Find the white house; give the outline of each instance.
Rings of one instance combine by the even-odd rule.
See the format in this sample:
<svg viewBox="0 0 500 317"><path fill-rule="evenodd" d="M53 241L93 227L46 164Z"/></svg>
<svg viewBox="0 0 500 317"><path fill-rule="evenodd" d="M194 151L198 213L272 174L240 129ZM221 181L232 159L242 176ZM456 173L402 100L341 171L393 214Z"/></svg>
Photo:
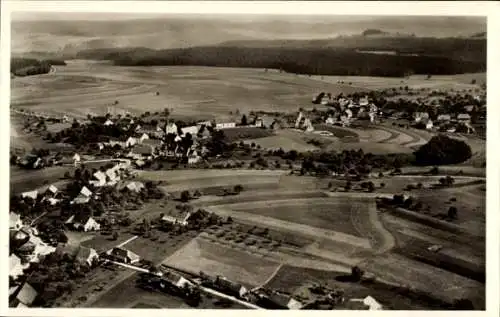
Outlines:
<svg viewBox="0 0 500 317"><path fill-rule="evenodd" d="M127 147L131 147L138 143L137 139L133 137L129 137L125 143Z"/></svg>
<svg viewBox="0 0 500 317"><path fill-rule="evenodd" d="M234 122L226 122L224 123L217 123L216 125L216 129L225 129L232 128L236 127L236 123Z"/></svg>
<svg viewBox="0 0 500 317"><path fill-rule="evenodd" d="M182 134L185 135L188 133L189 133L194 137L196 137L198 133L199 129L199 127L197 126L191 126L187 127L181 128Z"/></svg>
<svg viewBox="0 0 500 317"><path fill-rule="evenodd" d="M306 131L306 132L310 132L314 131L314 127L313 127L311 122L309 118L306 118L304 122L304 127Z"/></svg>
<svg viewBox="0 0 500 317"><path fill-rule="evenodd" d="M141 143L145 140L149 139L149 135L145 133L143 133L139 140L139 143Z"/></svg>
<svg viewBox="0 0 500 317"><path fill-rule="evenodd" d="M144 187L144 184L140 182L132 182L128 183L127 186L126 186L128 190L136 192L140 192Z"/></svg>
<svg viewBox="0 0 500 317"><path fill-rule="evenodd" d="M92 266L99 257L99 256L95 249L86 247L80 246L76 255L75 260L79 262L85 264L89 266Z"/></svg>
<svg viewBox="0 0 500 317"><path fill-rule="evenodd" d="M188 164L194 164L198 163L201 159L201 158L198 154L196 150L190 150L188 154Z"/></svg>
<svg viewBox="0 0 500 317"><path fill-rule="evenodd" d="M73 159L74 165L76 166L81 162L81 158L79 154L77 153L75 153L72 159Z"/></svg>
<svg viewBox="0 0 500 317"><path fill-rule="evenodd" d="M29 264L27 264L23 265L20 258L14 254L11 254L9 258L9 276L11 276L15 279L19 278L18 277L23 275L23 270L29 266Z"/></svg>
<svg viewBox="0 0 500 317"><path fill-rule="evenodd" d="M426 124L426 129L428 130L432 130L433 128L433 121L429 119Z"/></svg>
<svg viewBox="0 0 500 317"><path fill-rule="evenodd" d="M34 191L25 192L21 194L21 197L24 198L30 198L34 200L36 200L38 196L38 191L36 190L32 190Z"/></svg>
<svg viewBox="0 0 500 317"><path fill-rule="evenodd" d="M92 180L91 179L90 184L96 187L101 187L105 185L106 185L106 174L100 171L98 171L94 173L93 176L96 180Z"/></svg>
<svg viewBox="0 0 500 317"><path fill-rule="evenodd" d="M177 134L178 132L178 128L176 124L172 122L171 122L166 125L165 133L168 134Z"/></svg>
<svg viewBox="0 0 500 317"><path fill-rule="evenodd" d="M46 195L55 196L58 192L58 188L56 186L52 185L50 185L47 190L46 193Z"/></svg>
<svg viewBox="0 0 500 317"><path fill-rule="evenodd" d="M9 229L12 230L17 230L21 229L23 225L20 215L16 213L12 212L10 212L9 215Z"/></svg>
<svg viewBox="0 0 500 317"><path fill-rule="evenodd" d="M81 190L79 194L72 202L74 204L81 204L89 202L90 199L92 195L92 193L88 188L84 186Z"/></svg>
<svg viewBox="0 0 500 317"><path fill-rule="evenodd" d="M104 124L106 126L110 126L114 124L113 121L112 122L109 118Z"/></svg>
<svg viewBox="0 0 500 317"><path fill-rule="evenodd" d="M295 128L298 129L300 126L301 122L303 118L303 116L302 112L299 112L299 114L296 120L295 124Z"/></svg>
<svg viewBox="0 0 500 317"><path fill-rule="evenodd" d="M416 123L418 123L425 119L427 119L429 118L429 114L426 112L415 112L413 116Z"/></svg>
<svg viewBox="0 0 500 317"><path fill-rule="evenodd" d="M337 121L332 117L328 117L325 122L327 124L333 124Z"/></svg>
<svg viewBox="0 0 500 317"><path fill-rule="evenodd" d="M94 218L89 215L82 216L78 215L72 215L65 223L69 225L72 225L74 229L78 230L82 230L85 232L92 231L96 231L100 230L100 224L96 222Z"/></svg>
<svg viewBox="0 0 500 317"><path fill-rule="evenodd" d="M436 120L436 121L441 122L446 122L451 121L451 115L447 114L441 114L440 116L439 114Z"/></svg>
<svg viewBox="0 0 500 317"><path fill-rule="evenodd" d="M465 114L458 114L457 119L459 122L464 123L470 123L471 117L469 114L463 113Z"/></svg>
<svg viewBox="0 0 500 317"><path fill-rule="evenodd" d="M361 98L359 101L359 105L362 106L367 106L369 104L368 97L363 97L365 98Z"/></svg>

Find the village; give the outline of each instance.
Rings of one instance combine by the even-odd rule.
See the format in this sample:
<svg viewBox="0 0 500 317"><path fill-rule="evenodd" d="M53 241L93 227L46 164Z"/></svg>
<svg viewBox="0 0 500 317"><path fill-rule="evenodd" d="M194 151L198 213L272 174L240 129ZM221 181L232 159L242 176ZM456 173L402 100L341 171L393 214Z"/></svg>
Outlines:
<svg viewBox="0 0 500 317"><path fill-rule="evenodd" d="M11 189L10 220L10 306L15 307L52 306L60 293L71 293L72 285L55 281L51 275L78 281L90 272L115 266L141 273L136 286L184 298L189 305L198 306L204 294L211 294L230 303L256 309L384 309L371 294L361 298L345 297L343 288L310 284L302 287L304 295L263 287L248 289L240 283L213 272L208 273L188 271L140 256L127 248L128 243L144 238L152 245L158 244L158 237L168 232L169 238L190 239L215 227L225 228L234 224L233 216L204 209L197 201L203 201L205 191L177 188L173 183L172 190L163 190L169 181L147 179L144 173L177 170L238 169L288 171L291 177L311 176L331 179L328 185L329 195L335 195L337 191L380 192L376 199L386 199L384 207L394 204L418 212L423 207L415 207L409 195L400 196L396 194L410 187L411 183L384 193L384 186L373 184L378 178L401 174L406 154L397 159L390 155L365 153L347 150L327 158L321 151L300 151L283 148L279 143L272 147L260 146L259 141L282 133L306 139L308 144L320 145L330 142L368 142L352 132L368 129L384 129L393 134L424 130L434 135L465 139L483 139L486 113L485 95L473 96L467 92L439 100L445 105L453 98L457 102L451 107L405 100L388 100L391 90L366 94L338 95L322 92L312 99L313 106L305 105L293 113L266 112L260 111L234 115L235 120L219 121L214 120L192 121L173 120L170 109L155 113L145 112L139 116L124 112L117 114L114 106L101 116L89 114L85 119L31 112L23 109L14 110L13 114L24 128L24 132L44 140L49 146L26 153L12 151L10 164L19 174L58 169L63 176L51 183L44 177L29 179L29 190ZM216 197L243 195L249 186L242 181L217 189ZM78 237L87 233L107 239L99 248L88 247L78 241ZM374 278L353 264L349 277L361 284ZM449 177L439 179L431 185L418 183L417 189L451 187L455 181ZM143 217L139 211L154 205L161 207L154 217ZM457 218L457 209L450 209L444 217L450 222ZM163 211L161 206L175 204L175 210ZM429 246L435 252L443 247L436 244ZM463 185L483 184L475 179ZM336 155L342 155L344 163L340 164ZM424 146L426 141L412 146ZM44 284L43 292L36 292ZM367 169L366 165L379 167Z"/></svg>

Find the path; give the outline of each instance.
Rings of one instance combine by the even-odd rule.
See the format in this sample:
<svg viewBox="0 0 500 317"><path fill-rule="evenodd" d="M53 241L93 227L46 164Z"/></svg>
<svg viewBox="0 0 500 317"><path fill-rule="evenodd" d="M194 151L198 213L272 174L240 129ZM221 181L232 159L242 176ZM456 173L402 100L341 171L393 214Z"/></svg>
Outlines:
<svg viewBox="0 0 500 317"><path fill-rule="evenodd" d="M120 248L132 241L138 238L138 236L136 235L125 241L114 247L119 248Z"/></svg>

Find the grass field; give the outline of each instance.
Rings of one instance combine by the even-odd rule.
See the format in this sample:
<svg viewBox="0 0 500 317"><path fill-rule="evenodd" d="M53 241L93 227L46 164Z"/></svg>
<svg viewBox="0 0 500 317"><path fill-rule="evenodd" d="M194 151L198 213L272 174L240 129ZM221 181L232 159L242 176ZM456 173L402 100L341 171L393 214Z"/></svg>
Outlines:
<svg viewBox="0 0 500 317"><path fill-rule="evenodd" d="M12 103L32 102L37 104L30 107L34 110L49 112L68 112L83 116L90 112L103 113L108 106L119 100L117 108L140 114L145 110L160 111L167 107L172 109L174 114L195 116L206 115L236 119L228 111L246 113L252 110L296 112L300 105L310 104L312 95L325 89L335 94L363 91L364 89L317 81L284 73L271 72L267 73L260 69L219 68L211 67L116 67L108 64L82 61L68 61L67 66L57 67L55 72L43 75L15 79L12 83Z"/></svg>
<svg viewBox="0 0 500 317"><path fill-rule="evenodd" d="M271 200L260 202L251 202L226 205L224 206L232 210L258 214L263 216L276 218L281 220L298 223L314 227L341 232L352 235L361 236L352 224L350 216L353 209L362 208L367 212L365 205L348 200L340 201L336 199L334 200L326 198L314 198L312 199L301 199Z"/></svg>
<svg viewBox="0 0 500 317"><path fill-rule="evenodd" d="M221 246L205 240L197 238L193 240L162 263L170 266L182 268L197 273L201 271L212 276L218 275L222 275L234 281L240 282L248 287L261 285L277 268L279 264L261 257L250 254L246 252Z"/></svg>
<svg viewBox="0 0 500 317"><path fill-rule="evenodd" d="M279 130L275 132L275 135L266 137L253 139L245 140L245 143L249 144L254 143L266 149L277 149L281 148L286 151L295 150L299 152L303 152L312 151L319 149L317 146L307 143L307 139L319 138L313 134L304 133L296 131L290 130Z"/></svg>
<svg viewBox="0 0 500 317"><path fill-rule="evenodd" d="M59 167L59 166L41 169L39 170L27 170L16 167L10 166L10 193L19 193L27 191L36 189L40 187L58 182L63 178L65 173L68 172L72 173L73 167Z"/></svg>

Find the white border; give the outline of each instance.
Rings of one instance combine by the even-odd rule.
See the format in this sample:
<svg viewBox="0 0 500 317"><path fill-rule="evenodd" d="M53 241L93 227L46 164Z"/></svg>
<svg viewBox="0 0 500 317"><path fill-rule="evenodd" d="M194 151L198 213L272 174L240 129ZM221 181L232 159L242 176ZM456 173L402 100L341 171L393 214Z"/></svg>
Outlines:
<svg viewBox="0 0 500 317"><path fill-rule="evenodd" d="M498 41L500 37L499 4L494 2L482 1L420 2L383 2L329 2L241 1L99 1L8 1L3 0L1 14L1 87L0 96L1 100L0 131L1 144L9 144L9 125L10 75L9 71L10 43L10 14L14 11L53 12L77 12L164 13L238 14L315 15L372 15L455 16L488 16L488 93L487 162L487 285L486 312L457 312L387 311L375 312L319 311L279 312L291 315L302 316L314 314L344 316L358 315L373 316L391 315L406 316L448 316L452 314L467 316L499 316L499 231L499 180L500 172L497 164L500 160L493 144L500 136L498 125L500 121L499 114L500 100L497 88L500 84L499 78L500 70L499 64L500 58ZM2 285L0 296L2 316L65 316L69 315L88 316L136 316L146 313L152 316L162 316L166 315L185 316L195 314L229 316L236 314L251 316L274 314L268 311L194 310L152 310L136 309L132 310L102 309L7 309L7 274L0 274ZM0 197L4 210L0 215L0 223L7 223L8 194L9 181L7 165L9 154L6 145L0 150L6 171L0 185L3 193ZM0 235L2 251L8 253L8 231L3 229ZM8 271L8 263L1 263L2 271Z"/></svg>

